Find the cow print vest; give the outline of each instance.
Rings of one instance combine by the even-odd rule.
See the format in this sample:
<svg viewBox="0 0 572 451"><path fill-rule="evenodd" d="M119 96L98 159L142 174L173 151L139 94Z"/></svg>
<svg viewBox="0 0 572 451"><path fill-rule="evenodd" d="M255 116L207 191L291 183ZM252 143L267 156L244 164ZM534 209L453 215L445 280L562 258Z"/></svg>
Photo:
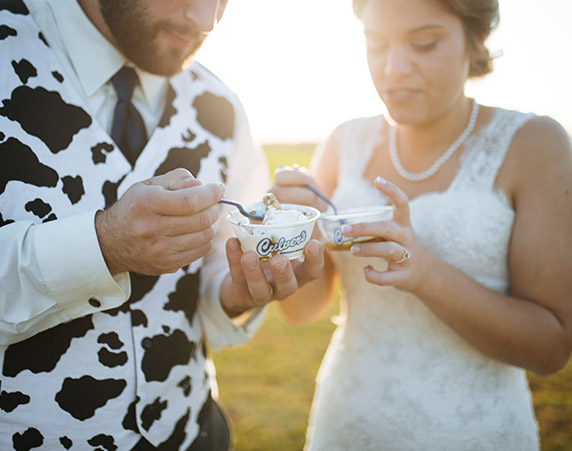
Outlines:
<svg viewBox="0 0 572 451"><path fill-rule="evenodd" d="M173 274L154 277L132 275L132 296L121 308L94 314L65 323L5 349L1 378L0 411L0 448L29 449L127 449L142 436L161 449L173 450L188 446L199 433L197 419L210 392L206 353L196 308L201 264L199 260ZM170 79L169 98L160 123L133 168L105 131L89 114L25 6L20 0L0 0L0 177L0 226L22 220L45 222L90 210L107 208L133 183L183 166L202 181L225 181L227 165L235 146L234 135L236 98L219 80L197 63Z"/></svg>

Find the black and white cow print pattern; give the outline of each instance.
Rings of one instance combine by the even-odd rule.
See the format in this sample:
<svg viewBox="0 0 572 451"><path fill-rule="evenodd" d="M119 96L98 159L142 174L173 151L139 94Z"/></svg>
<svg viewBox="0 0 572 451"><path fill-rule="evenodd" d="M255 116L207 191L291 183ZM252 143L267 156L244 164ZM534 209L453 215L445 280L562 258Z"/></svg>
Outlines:
<svg viewBox="0 0 572 451"><path fill-rule="evenodd" d="M211 389L206 367L206 353L196 309L201 260L173 274L157 277L132 275L132 295L128 302L116 310L104 311L62 324L9 347L4 351L0 393L0 449L67 449L116 450L135 443L141 434L161 449L173 450L190 444L199 432L197 422L201 408ZM225 182L228 162L234 150L236 98L213 75L196 63L170 80L169 100L160 124L134 166L130 165L108 135L89 114L65 73L21 0L0 0L0 228L24 219L40 223L111 205L132 183L184 166L201 180Z"/></svg>

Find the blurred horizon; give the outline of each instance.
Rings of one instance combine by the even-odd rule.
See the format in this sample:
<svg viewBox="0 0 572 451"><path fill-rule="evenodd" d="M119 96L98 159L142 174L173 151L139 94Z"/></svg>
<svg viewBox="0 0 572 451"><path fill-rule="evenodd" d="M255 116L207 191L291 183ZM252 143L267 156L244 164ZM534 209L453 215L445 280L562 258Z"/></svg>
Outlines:
<svg viewBox="0 0 572 451"><path fill-rule="evenodd" d="M246 110L255 139L263 144L315 143L324 140L336 125L351 118L379 114L385 111L369 77L365 56L361 24L352 14L350 0L230 0L223 18L198 52L196 59L210 69L237 93ZM500 55L495 61L495 71L484 79L469 83L466 92L482 103L550 116L559 121L572 136L572 60L567 47L572 40L572 28L567 24L572 13L572 0L500 0L501 22L489 39L488 45L493 55Z"/></svg>

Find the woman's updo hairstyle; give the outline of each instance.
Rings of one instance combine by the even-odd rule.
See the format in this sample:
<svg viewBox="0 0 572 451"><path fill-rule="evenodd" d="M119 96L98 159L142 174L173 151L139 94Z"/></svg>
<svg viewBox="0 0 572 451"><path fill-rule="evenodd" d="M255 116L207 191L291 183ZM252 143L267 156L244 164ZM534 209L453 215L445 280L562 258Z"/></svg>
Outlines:
<svg viewBox="0 0 572 451"><path fill-rule="evenodd" d="M469 73L469 77L473 78L485 76L493 71L493 60L488 49L484 44L486 40L499 23L499 17L498 0L434 0L441 3L444 7L461 20L469 46L473 56L470 66ZM355 14L359 19L368 1L376 1L374 0L352 0Z"/></svg>

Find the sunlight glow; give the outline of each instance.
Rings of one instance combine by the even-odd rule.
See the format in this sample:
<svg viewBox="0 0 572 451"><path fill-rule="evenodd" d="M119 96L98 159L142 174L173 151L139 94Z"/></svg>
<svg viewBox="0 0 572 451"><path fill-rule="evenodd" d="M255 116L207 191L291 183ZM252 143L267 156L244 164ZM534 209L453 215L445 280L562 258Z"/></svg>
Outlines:
<svg viewBox="0 0 572 451"><path fill-rule="evenodd" d="M356 117L378 114L384 110L369 78L360 22L352 15L350 0L230 0L224 17L196 57L231 87L240 97L247 111L255 137L263 143L294 142L315 142L325 139L331 130L341 122ZM476 96L480 102L553 116L572 133L572 60L569 49L572 38L572 27L567 26L572 13L572 0L501 0L501 24L491 38L490 47L494 54L503 53L495 62L495 72L488 77L468 87L467 94Z"/></svg>

